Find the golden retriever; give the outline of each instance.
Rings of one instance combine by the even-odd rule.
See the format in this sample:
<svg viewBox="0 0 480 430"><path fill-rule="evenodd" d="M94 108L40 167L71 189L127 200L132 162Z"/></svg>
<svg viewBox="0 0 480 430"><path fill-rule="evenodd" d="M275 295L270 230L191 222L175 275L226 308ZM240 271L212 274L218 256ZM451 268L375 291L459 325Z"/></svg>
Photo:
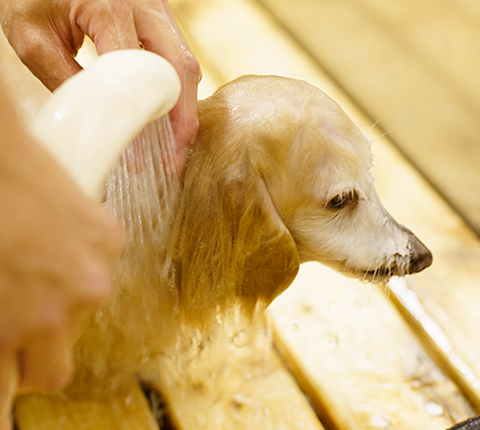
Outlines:
<svg viewBox="0 0 480 430"><path fill-rule="evenodd" d="M431 264L432 255L409 230L397 224L382 206L375 191L370 171L372 162L369 142L337 104L318 89L304 82L273 76L246 76L227 84L208 99L199 102L200 129L179 185L173 217L157 219L146 231L144 222L142 241L136 241L133 225L133 239L115 271L115 296L94 317L75 348L82 372L96 376L135 373L156 356L168 353L181 336L187 338L185 327L194 327L207 338L212 326L218 327L223 313L240 308L248 315L266 306L292 283L302 262L314 260L361 279L380 281L392 276L419 272ZM135 210L146 219L161 206L139 204ZM146 190L142 188L132 192L132 200Z"/></svg>
<svg viewBox="0 0 480 430"><path fill-rule="evenodd" d="M300 263L314 260L361 279L380 281L391 276L418 272L431 265L432 255L409 230L395 222L378 200L370 171L372 163L370 145L367 139L335 102L318 89L304 82L275 76L245 76L226 85L209 98L199 102L200 130L186 168L174 242L182 312L191 317L200 314L211 313L213 304L223 307L239 298L250 311L260 301L264 306L288 287L295 277Z"/></svg>

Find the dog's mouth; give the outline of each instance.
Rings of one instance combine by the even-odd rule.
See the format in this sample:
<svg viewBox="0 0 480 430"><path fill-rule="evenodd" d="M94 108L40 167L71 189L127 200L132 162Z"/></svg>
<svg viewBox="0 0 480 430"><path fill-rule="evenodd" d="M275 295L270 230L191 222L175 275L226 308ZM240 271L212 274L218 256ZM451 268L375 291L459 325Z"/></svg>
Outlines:
<svg viewBox="0 0 480 430"><path fill-rule="evenodd" d="M374 268L362 269L349 266L346 262L340 263L340 271L347 275L358 279L364 281L375 283L387 282L392 276L404 276L410 272L409 267L409 259L406 260L398 256L387 264L386 263Z"/></svg>
<svg viewBox="0 0 480 430"><path fill-rule="evenodd" d="M336 260L323 261L323 263L342 273L347 276L353 277L360 280L375 283L387 282L391 278L395 276L402 277L411 274L420 272L432 264L432 255L428 249L424 247L422 252L412 252L404 254L397 253L387 258L384 258L377 262L377 266L373 268L372 267L364 268L352 266L347 260Z"/></svg>
<svg viewBox="0 0 480 430"><path fill-rule="evenodd" d="M396 276L402 277L406 275L420 272L432 264L432 254L425 248L426 252L418 255L411 254L407 257L396 254L392 257L392 261L387 264L382 265L374 269L360 270L350 270L351 274L357 278L371 282L387 282L391 277Z"/></svg>
<svg viewBox="0 0 480 430"><path fill-rule="evenodd" d="M356 268L349 266L343 262L337 262L335 265L330 262L329 266L340 272L346 276L373 283L386 282L393 276L404 276L399 274L399 271L396 264L388 265L390 266L383 265L373 269L362 269Z"/></svg>
<svg viewBox="0 0 480 430"><path fill-rule="evenodd" d="M392 265L395 267L389 266L391 267L380 267L373 270L369 270L357 271L354 273L355 277L371 282L385 282L389 280L393 276L401 276L395 265Z"/></svg>

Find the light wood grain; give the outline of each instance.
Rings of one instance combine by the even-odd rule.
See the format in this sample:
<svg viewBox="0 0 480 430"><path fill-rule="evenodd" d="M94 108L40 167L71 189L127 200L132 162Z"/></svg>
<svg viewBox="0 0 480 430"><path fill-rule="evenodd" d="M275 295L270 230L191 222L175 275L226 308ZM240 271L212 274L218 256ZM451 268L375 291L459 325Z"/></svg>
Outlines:
<svg viewBox="0 0 480 430"><path fill-rule="evenodd" d="M18 398L15 405L16 424L19 430L50 430L54 429L83 430L158 430L158 426L151 412L146 399L138 385L132 380L132 386L123 388L114 393L110 392L105 398L70 398L65 395L31 395Z"/></svg>
<svg viewBox="0 0 480 430"><path fill-rule="evenodd" d="M241 430L248 429L323 430L323 427L305 396L300 390L296 381L271 347L270 335L265 336L262 330L257 326L258 333L253 333L251 327L225 339L215 345L205 345L201 352L190 360L188 365L178 370L178 363L183 361L182 357L170 363L162 360L160 380L154 385L162 392L168 406L171 419L179 430L195 429L202 430Z"/></svg>
<svg viewBox="0 0 480 430"><path fill-rule="evenodd" d="M432 348L431 352L468 394L477 411L480 411L480 369L478 357L480 357L480 341L477 328L480 324L478 305L480 301L480 269L478 265L480 258L480 244L477 237L422 180L420 176L410 171L409 167L391 146L377 144L376 148L377 168L377 185L384 202L389 209L400 221L413 228L429 246L434 256L434 262L431 268L420 274L407 278L407 285L418 297L420 303L445 335L452 349L452 353L467 369L472 376L466 378L461 366L446 359L442 344L433 342L430 338L424 338L424 329L418 324L410 311L404 312L405 317L410 321L426 343L426 349ZM399 296L395 302L405 311ZM415 193L407 192L415 189Z"/></svg>
<svg viewBox="0 0 480 430"><path fill-rule="evenodd" d="M423 428L443 430L472 413L455 386L432 362L393 306L378 287L350 280L316 263L309 263L304 265L295 282L270 308L280 347L296 363L301 363L300 373L305 379L304 383L317 385L314 391L321 395L327 412L338 428L354 428L370 430L378 428L410 429Z"/></svg>

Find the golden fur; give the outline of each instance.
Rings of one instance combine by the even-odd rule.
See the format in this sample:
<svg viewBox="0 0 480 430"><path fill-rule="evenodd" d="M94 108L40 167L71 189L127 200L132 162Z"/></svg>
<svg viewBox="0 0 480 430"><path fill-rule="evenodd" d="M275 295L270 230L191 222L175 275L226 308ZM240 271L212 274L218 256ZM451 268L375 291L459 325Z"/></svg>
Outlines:
<svg viewBox="0 0 480 430"><path fill-rule="evenodd" d="M242 308L245 314L251 315L255 309L262 309L291 284L302 261L316 260L352 276L372 280L421 271L431 263L431 254L411 232L394 221L379 202L370 173L371 157L369 142L337 104L318 89L304 82L272 76L246 76L226 85L209 98L199 102L200 129L182 178L174 216L163 237L153 233L131 243L116 271L116 295L95 317L77 346L77 354L85 368L97 375L107 372L137 372L144 362L164 353L183 336L187 327L195 328L206 336L230 309ZM137 261L137 271L125 274L124 265L129 261ZM162 271L162 267L171 262L171 270Z"/></svg>
<svg viewBox="0 0 480 430"><path fill-rule="evenodd" d="M395 223L378 202L370 173L371 161L370 146L366 138L335 102L315 87L300 81L272 76L246 76L226 85L210 98L199 103L200 130L186 169L174 240L181 308L185 315L198 321L215 312L215 307L224 308L239 299L250 312L258 302L264 307L293 281L301 261L316 260L361 277L377 270L376 277L381 279L380 272L390 270L390 274L407 274L413 267L407 259L416 259L414 247L427 263L429 253L410 232ZM378 257L382 243L378 242L379 249L370 251L370 261L355 263L361 258L348 255L363 252L354 235L348 236L351 224L362 230L362 241L375 245L375 234L402 237L397 248L389 244L391 255ZM340 212L327 207L332 198L352 191L357 194L357 200ZM403 273L388 259L400 255L405 259ZM367 214L361 220L362 206L374 206L374 216ZM398 257L395 265L401 265Z"/></svg>

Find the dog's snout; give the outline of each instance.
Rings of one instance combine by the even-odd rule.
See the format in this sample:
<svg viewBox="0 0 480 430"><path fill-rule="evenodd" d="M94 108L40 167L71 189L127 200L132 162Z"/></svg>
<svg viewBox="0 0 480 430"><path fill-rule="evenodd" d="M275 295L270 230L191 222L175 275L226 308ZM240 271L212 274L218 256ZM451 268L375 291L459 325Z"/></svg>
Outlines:
<svg viewBox="0 0 480 430"><path fill-rule="evenodd" d="M409 246L411 250L411 257L409 267L409 273L416 273L420 272L428 267L432 264L433 258L432 254L420 240L413 235L410 241Z"/></svg>

